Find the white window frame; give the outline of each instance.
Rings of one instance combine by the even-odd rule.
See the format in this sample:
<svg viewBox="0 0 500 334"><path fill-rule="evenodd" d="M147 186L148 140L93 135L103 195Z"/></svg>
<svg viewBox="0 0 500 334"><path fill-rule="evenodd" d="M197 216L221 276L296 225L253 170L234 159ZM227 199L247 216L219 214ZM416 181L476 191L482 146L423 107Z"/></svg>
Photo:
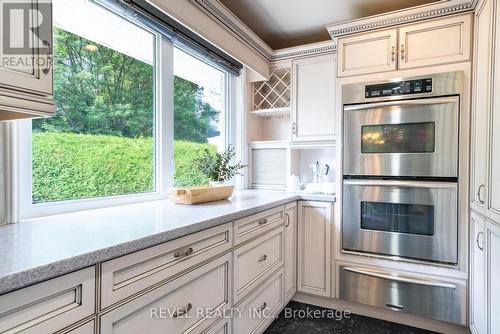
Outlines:
<svg viewBox="0 0 500 334"><path fill-rule="evenodd" d="M155 64L155 159L155 191L149 193L133 194L73 200L33 203L32 198L32 120L23 120L4 123L0 128L4 140L3 151L4 192L5 196L1 201L5 209L3 216L3 222L14 223L34 218L74 212L164 199L168 198L168 189L173 185L175 169L174 156L174 103L173 98L174 92L173 55L174 45L167 37L135 20L130 20L134 23L156 35ZM235 146L238 154L237 159L245 160L241 145L245 142L237 135L243 127L239 114L243 112L242 104L244 96L244 90L240 88L242 79L222 70L225 74L225 108L224 113L225 131L225 146L231 145ZM243 187L242 178L236 178L235 182L238 189Z"/></svg>
<svg viewBox="0 0 500 334"><path fill-rule="evenodd" d="M173 75L173 45L166 37L136 21L130 21L155 35L155 88L155 123L154 131L155 145L155 171L154 182L155 188L154 192L81 199L33 203L32 198L32 120L17 121L12 123L12 136L14 136L12 144L18 147L18 155L12 158L18 158L18 163L13 163L18 166L17 184L13 188L18 188L17 194L18 198L17 205L11 208L11 216L15 222L33 218L77 211L163 199L167 197L173 174L172 168L168 168L169 160L173 158L173 83L171 79Z"/></svg>

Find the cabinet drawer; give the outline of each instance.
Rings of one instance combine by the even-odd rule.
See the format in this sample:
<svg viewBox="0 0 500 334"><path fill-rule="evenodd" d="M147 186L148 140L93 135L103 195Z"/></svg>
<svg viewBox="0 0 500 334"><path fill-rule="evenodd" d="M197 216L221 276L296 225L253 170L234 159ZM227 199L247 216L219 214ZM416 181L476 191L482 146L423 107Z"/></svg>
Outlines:
<svg viewBox="0 0 500 334"><path fill-rule="evenodd" d="M235 318L234 327L235 325L235 333L239 334L262 333L278 314L284 306L284 272L282 270L278 272L254 293L245 300L239 308L241 312L241 316Z"/></svg>
<svg viewBox="0 0 500 334"><path fill-rule="evenodd" d="M25 334L54 333L82 319L95 313L95 267L91 267L44 282L7 294L0 296L0 333L21 333Z"/></svg>
<svg viewBox="0 0 500 334"><path fill-rule="evenodd" d="M63 332L60 334L94 334L95 332L95 321L93 320L84 324Z"/></svg>
<svg viewBox="0 0 500 334"><path fill-rule="evenodd" d="M255 237L280 225L284 225L284 207L280 206L239 220L235 222L235 244L238 245Z"/></svg>
<svg viewBox="0 0 500 334"><path fill-rule="evenodd" d="M461 325L466 325L466 284L450 283L432 279L409 276L372 269L356 267L340 267L339 295L341 299L363 304L385 308L400 312L406 312L428 318L455 323Z"/></svg>
<svg viewBox="0 0 500 334"><path fill-rule="evenodd" d="M127 303L102 316L100 324L101 334L118 334L141 333L154 334L201 333L219 319L224 310L232 305L231 298L231 255L227 254L202 266Z"/></svg>
<svg viewBox="0 0 500 334"><path fill-rule="evenodd" d="M275 271L284 264L284 229L281 227L239 248L234 251L234 290L235 302L238 302L265 280Z"/></svg>
<svg viewBox="0 0 500 334"><path fill-rule="evenodd" d="M214 325L202 333L204 334L232 334L232 323L231 319L228 316L227 318L220 321Z"/></svg>
<svg viewBox="0 0 500 334"><path fill-rule="evenodd" d="M147 289L180 273L204 261L230 249L232 245L232 227L230 223L215 228L188 236L109 261L102 263L101 288L101 308L105 308L121 300Z"/></svg>

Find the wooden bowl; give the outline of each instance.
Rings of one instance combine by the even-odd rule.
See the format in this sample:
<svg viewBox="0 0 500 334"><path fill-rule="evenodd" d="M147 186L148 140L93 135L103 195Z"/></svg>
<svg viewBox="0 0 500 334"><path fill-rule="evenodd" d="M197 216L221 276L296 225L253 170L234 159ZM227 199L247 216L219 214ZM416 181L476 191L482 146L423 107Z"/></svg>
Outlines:
<svg viewBox="0 0 500 334"><path fill-rule="evenodd" d="M209 186L202 186L182 188L171 188L169 191L169 196L172 201L178 204L185 204L189 205L198 204L222 200L229 198L233 193L234 189L234 185L213 185Z"/></svg>

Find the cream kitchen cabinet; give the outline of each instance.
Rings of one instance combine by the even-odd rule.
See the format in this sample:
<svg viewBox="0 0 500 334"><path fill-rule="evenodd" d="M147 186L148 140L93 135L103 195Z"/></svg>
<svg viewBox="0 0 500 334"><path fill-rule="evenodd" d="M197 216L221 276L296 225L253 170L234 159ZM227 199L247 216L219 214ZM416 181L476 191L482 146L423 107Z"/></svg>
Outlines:
<svg viewBox="0 0 500 334"><path fill-rule="evenodd" d="M493 36L495 45L493 52L493 77L492 98L493 105L490 117L491 121L489 129L489 136L488 169L489 173L488 178L486 201L487 199L486 215L491 219L500 224L500 136L500 4L495 0L495 31Z"/></svg>
<svg viewBox="0 0 500 334"><path fill-rule="evenodd" d="M41 1L35 0L27 1L29 8L23 7L24 3L21 4L5 0L0 0L0 15L10 16L15 15L22 15L22 10L29 10L40 15L33 15L33 25L37 29L24 29L16 27L10 29L9 34L11 38L10 43L6 40L0 51L0 101L0 120L5 120L50 115L54 110L53 96L52 55L52 11L49 1ZM0 37L8 34L2 31L6 27L0 27ZM13 17L12 22L22 22L22 20ZM18 9L9 6L18 6L23 6Z"/></svg>
<svg viewBox="0 0 500 334"><path fill-rule="evenodd" d="M100 329L100 334L121 333L125 334L134 333L146 333L150 334L161 333L200 333L211 327L232 304L231 284L232 280L232 255L227 254L202 266L131 301L124 305L101 316Z"/></svg>
<svg viewBox="0 0 500 334"><path fill-rule="evenodd" d="M481 334L486 333L486 321L487 317L486 306L486 273L485 240L485 220L472 212L470 220L470 229L472 238L470 246L471 250L471 271L470 275L471 285L470 299L471 303L470 318L470 328L472 333L477 334Z"/></svg>
<svg viewBox="0 0 500 334"><path fill-rule="evenodd" d="M95 314L95 289L96 285L95 278L95 267L91 267L34 285L0 296L0 333L21 333L25 334L54 333L66 328Z"/></svg>
<svg viewBox="0 0 500 334"><path fill-rule="evenodd" d="M476 35L475 56L478 60L475 64L474 72L473 93L472 107L473 107L472 131L471 190L470 198L472 209L500 224L500 164L500 138L500 90L498 86L500 82L500 7L495 1L486 0L479 3L476 19Z"/></svg>
<svg viewBox="0 0 500 334"><path fill-rule="evenodd" d="M285 260L285 284L285 299L287 303L292 298L296 291L297 253L297 205L296 202L285 205L285 250L284 254Z"/></svg>
<svg viewBox="0 0 500 334"><path fill-rule="evenodd" d="M364 74L397 70L397 29L379 31L338 39L338 52L339 56L338 63L338 76L340 77Z"/></svg>
<svg viewBox="0 0 500 334"><path fill-rule="evenodd" d="M297 291L326 297L330 297L332 284L331 279L331 238L333 210L331 203L325 202L299 201L298 204L298 282Z"/></svg>
<svg viewBox="0 0 500 334"><path fill-rule="evenodd" d="M96 333L95 328L95 319L91 321L86 323L82 325L79 325L66 331L57 334L92 334Z"/></svg>
<svg viewBox="0 0 500 334"><path fill-rule="evenodd" d="M398 32L399 50L399 69L404 69L429 66L441 64L466 61L470 59L471 39L471 15L465 15L443 18L426 22L404 26L400 28Z"/></svg>
<svg viewBox="0 0 500 334"><path fill-rule="evenodd" d="M437 19L386 30L371 32L339 38L337 43L339 55L338 68L338 76L341 77L428 66L465 61L470 60L471 38L471 14Z"/></svg>
<svg viewBox="0 0 500 334"><path fill-rule="evenodd" d="M487 291L487 334L493 334L500 333L500 262L498 257L500 253L500 226L487 221L485 229L486 241L486 279L487 283L486 287Z"/></svg>
<svg viewBox="0 0 500 334"><path fill-rule="evenodd" d="M484 214L487 178L487 170L486 168L488 148L488 119L492 109L491 96L492 98L492 58L493 42L492 38L493 34L493 0L484 0L479 3L475 15L475 36L474 59L481 59L481 61L474 62L472 109L471 159L471 193L470 197L471 201L471 205L475 210Z"/></svg>
<svg viewBox="0 0 500 334"><path fill-rule="evenodd" d="M500 332L500 319L497 314L500 314L500 263L498 260L498 254L500 254L500 227L475 213L471 213L471 291L470 295L471 299L470 326L472 334L494 334Z"/></svg>
<svg viewBox="0 0 500 334"><path fill-rule="evenodd" d="M335 140L335 125L336 115L335 111L336 81L336 55L327 55L297 60L293 60L292 74L292 85L293 89L292 100L292 141L320 140Z"/></svg>

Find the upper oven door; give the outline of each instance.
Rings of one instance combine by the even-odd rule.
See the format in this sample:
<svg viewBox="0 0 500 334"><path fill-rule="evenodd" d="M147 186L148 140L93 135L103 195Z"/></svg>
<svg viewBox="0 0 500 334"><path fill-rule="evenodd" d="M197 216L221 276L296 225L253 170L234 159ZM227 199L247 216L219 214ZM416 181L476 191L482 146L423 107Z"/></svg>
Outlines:
<svg viewBox="0 0 500 334"><path fill-rule="evenodd" d="M344 106L344 175L389 176L410 177L441 177L454 178L458 176L458 148L459 96L405 100L381 102Z"/></svg>

